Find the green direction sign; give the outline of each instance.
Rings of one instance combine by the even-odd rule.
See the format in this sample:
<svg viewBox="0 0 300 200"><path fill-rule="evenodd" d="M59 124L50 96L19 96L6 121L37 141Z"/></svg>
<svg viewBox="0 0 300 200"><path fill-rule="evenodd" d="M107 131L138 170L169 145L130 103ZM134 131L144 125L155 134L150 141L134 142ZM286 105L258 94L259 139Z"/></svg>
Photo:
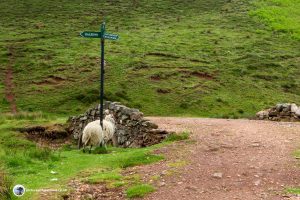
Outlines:
<svg viewBox="0 0 300 200"><path fill-rule="evenodd" d="M83 37L92 38L101 38L101 32L94 32L84 31L86 32L82 32L79 34Z"/></svg>
<svg viewBox="0 0 300 200"><path fill-rule="evenodd" d="M95 32L85 31L80 33L80 36L87 38L101 38L101 43L100 41L101 48L101 52L100 77L100 119L100 124L102 127L103 123L103 108L104 90L104 47L105 39L113 40L117 40L119 37L118 35L114 34L106 33L105 24L105 22L104 21L101 25L100 32ZM79 140L79 146L81 146L81 140Z"/></svg>
<svg viewBox="0 0 300 200"><path fill-rule="evenodd" d="M120 37L118 35L106 33L103 35L104 39L116 40Z"/></svg>

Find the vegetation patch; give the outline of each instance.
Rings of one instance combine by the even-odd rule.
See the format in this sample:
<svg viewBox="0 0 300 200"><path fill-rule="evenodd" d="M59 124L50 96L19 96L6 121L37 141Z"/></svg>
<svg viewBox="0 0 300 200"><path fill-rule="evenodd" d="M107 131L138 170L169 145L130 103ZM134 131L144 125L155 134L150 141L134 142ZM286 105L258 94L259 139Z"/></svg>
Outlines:
<svg viewBox="0 0 300 200"><path fill-rule="evenodd" d="M88 176L87 182L90 183L94 184L97 183L113 181L115 180L120 181L122 179L122 175L115 171L109 171L107 172L102 172L94 174L89 177Z"/></svg>
<svg viewBox="0 0 300 200"><path fill-rule="evenodd" d="M141 185L137 185L129 187L126 191L126 194L128 198L143 197L148 194L156 190L155 189L153 186L146 184L139 184Z"/></svg>
<svg viewBox="0 0 300 200"><path fill-rule="evenodd" d="M259 8L249 13L252 15L257 17L268 25L274 30L285 33L289 35L298 40L300 40L300 2L296 0L256 0L255 5Z"/></svg>
<svg viewBox="0 0 300 200"><path fill-rule="evenodd" d="M296 159L300 159L300 150L298 150L293 153L293 154Z"/></svg>
<svg viewBox="0 0 300 200"><path fill-rule="evenodd" d="M296 194L300 194L300 188L290 188L286 189L287 193Z"/></svg>
<svg viewBox="0 0 300 200"><path fill-rule="evenodd" d="M149 147L136 149L127 148L129 149L112 147L108 147L108 154L87 154L69 144L63 146L59 149L54 150L38 147L34 142L27 140L23 133L14 131L18 127L30 126L35 123L39 124L60 123L67 119L60 119L55 121L41 120L5 120L0 125L0 166L6 169L13 183L21 183L27 188L32 188L36 189L43 188L51 188L55 189L64 188L72 177L84 175L87 172L91 172L84 180L93 183L107 182L107 187L116 188L131 184L135 184L140 183L140 176L122 177L119 173L121 169L133 166L147 164L159 161L164 157L160 155L152 154L152 151L158 148L162 144ZM26 200L34 199L37 193L26 192L23 198ZM107 170L100 172L94 170L99 168Z"/></svg>
<svg viewBox="0 0 300 200"><path fill-rule="evenodd" d="M181 133L172 133L168 135L168 137L163 141L168 142L176 141L187 140L189 138L190 134L189 132L183 132Z"/></svg>

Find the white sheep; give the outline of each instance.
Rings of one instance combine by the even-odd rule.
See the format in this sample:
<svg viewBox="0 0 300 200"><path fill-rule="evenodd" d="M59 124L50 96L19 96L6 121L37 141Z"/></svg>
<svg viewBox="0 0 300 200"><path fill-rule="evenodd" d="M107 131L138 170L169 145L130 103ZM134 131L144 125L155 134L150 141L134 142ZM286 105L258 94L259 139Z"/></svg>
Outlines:
<svg viewBox="0 0 300 200"><path fill-rule="evenodd" d="M103 125L104 141L106 145L111 139L113 143L115 145L116 141L115 143L114 138L115 140L114 136L116 128L116 124L112 114L107 114L110 112L106 111L105 112L106 115L104 120L103 121Z"/></svg>
<svg viewBox="0 0 300 200"><path fill-rule="evenodd" d="M100 120L96 120L96 121L91 122L86 125L83 131L82 138L83 148L83 152L85 152L85 148L86 146L90 146L89 154L90 153L91 153L92 146L94 146L105 145L104 136L104 134L101 126L100 125Z"/></svg>

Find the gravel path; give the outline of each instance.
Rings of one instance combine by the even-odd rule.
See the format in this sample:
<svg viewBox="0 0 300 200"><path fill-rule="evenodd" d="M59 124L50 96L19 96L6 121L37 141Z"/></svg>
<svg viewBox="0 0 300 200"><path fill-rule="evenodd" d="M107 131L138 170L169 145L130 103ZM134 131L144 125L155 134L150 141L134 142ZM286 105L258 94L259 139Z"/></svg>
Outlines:
<svg viewBox="0 0 300 200"><path fill-rule="evenodd" d="M172 200L177 199L184 200L199 199L203 200L207 199L211 200L230 199L252 200L259 199L300 199L299 197L284 194L283 190L288 187L293 186L300 186L300 172L299 161L291 155L300 145L300 123L292 123L246 120L208 119L190 118L160 118L152 117L150 118L162 128L175 131L179 131L188 130L192 132L191 138L195 142L184 144L180 143L175 147L169 147L161 150L166 156L168 160L156 164L137 167L131 170L145 175L145 180L154 175L158 175L161 177L154 184L159 187L157 191L144 198L148 200ZM175 166L176 172L173 168L173 175L170 166Z"/></svg>

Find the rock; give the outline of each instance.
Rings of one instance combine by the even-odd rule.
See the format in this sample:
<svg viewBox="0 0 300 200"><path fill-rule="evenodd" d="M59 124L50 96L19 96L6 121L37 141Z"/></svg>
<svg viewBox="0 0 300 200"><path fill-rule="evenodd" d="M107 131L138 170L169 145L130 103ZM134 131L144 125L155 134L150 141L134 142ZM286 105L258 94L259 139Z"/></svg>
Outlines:
<svg viewBox="0 0 300 200"><path fill-rule="evenodd" d="M261 180L256 180L254 183L255 186L259 186L261 184Z"/></svg>
<svg viewBox="0 0 300 200"><path fill-rule="evenodd" d="M277 104L276 106L276 110L277 112L281 112L283 108L283 104Z"/></svg>
<svg viewBox="0 0 300 200"><path fill-rule="evenodd" d="M219 172L215 173L211 176L214 178L222 179L221 178L223 177L223 173Z"/></svg>
<svg viewBox="0 0 300 200"><path fill-rule="evenodd" d="M260 147L261 146L260 143L254 142L256 143L253 143L249 146L256 147Z"/></svg>
<svg viewBox="0 0 300 200"><path fill-rule="evenodd" d="M256 112L256 117L257 115L258 119L262 120L268 118L269 116L269 115L268 111L261 111L257 113Z"/></svg>
<svg viewBox="0 0 300 200"><path fill-rule="evenodd" d="M160 182L159 185L161 187L166 185L166 183L164 182Z"/></svg>
<svg viewBox="0 0 300 200"><path fill-rule="evenodd" d="M128 120L128 116L126 115L122 115L121 118L122 121L126 120L127 118Z"/></svg>
<svg viewBox="0 0 300 200"><path fill-rule="evenodd" d="M185 189L196 191L197 191L198 188L194 186L186 186Z"/></svg>
<svg viewBox="0 0 300 200"><path fill-rule="evenodd" d="M282 112L290 112L291 110L291 104L287 103L286 103L282 105Z"/></svg>
<svg viewBox="0 0 300 200"><path fill-rule="evenodd" d="M85 195L85 199L90 200L94 199L92 194L88 193L86 194Z"/></svg>
<svg viewBox="0 0 300 200"><path fill-rule="evenodd" d="M292 113L296 113L297 109L298 111L298 106L297 105L293 103L292 105L291 103L291 111Z"/></svg>
<svg viewBox="0 0 300 200"><path fill-rule="evenodd" d="M267 114L271 117L273 117L279 115L280 111L279 113L277 110L273 110L271 111Z"/></svg>
<svg viewBox="0 0 300 200"><path fill-rule="evenodd" d="M157 127L159 126L149 121L145 121L147 122L143 122L142 125L143 126L155 129L159 128Z"/></svg>
<svg viewBox="0 0 300 200"><path fill-rule="evenodd" d="M84 121L87 120L87 116L85 116L81 118L80 117L80 121Z"/></svg>
<svg viewBox="0 0 300 200"><path fill-rule="evenodd" d="M295 115L298 117L300 117L300 108L299 108L295 111Z"/></svg>
<svg viewBox="0 0 300 200"><path fill-rule="evenodd" d="M130 119L133 120L140 120L138 119L142 118L142 114L139 112L134 112L130 114Z"/></svg>
<svg viewBox="0 0 300 200"><path fill-rule="evenodd" d="M267 110L263 110L256 113L256 118L260 120L266 120L266 119L274 121L300 121L300 108L295 104L285 103L281 103Z"/></svg>

